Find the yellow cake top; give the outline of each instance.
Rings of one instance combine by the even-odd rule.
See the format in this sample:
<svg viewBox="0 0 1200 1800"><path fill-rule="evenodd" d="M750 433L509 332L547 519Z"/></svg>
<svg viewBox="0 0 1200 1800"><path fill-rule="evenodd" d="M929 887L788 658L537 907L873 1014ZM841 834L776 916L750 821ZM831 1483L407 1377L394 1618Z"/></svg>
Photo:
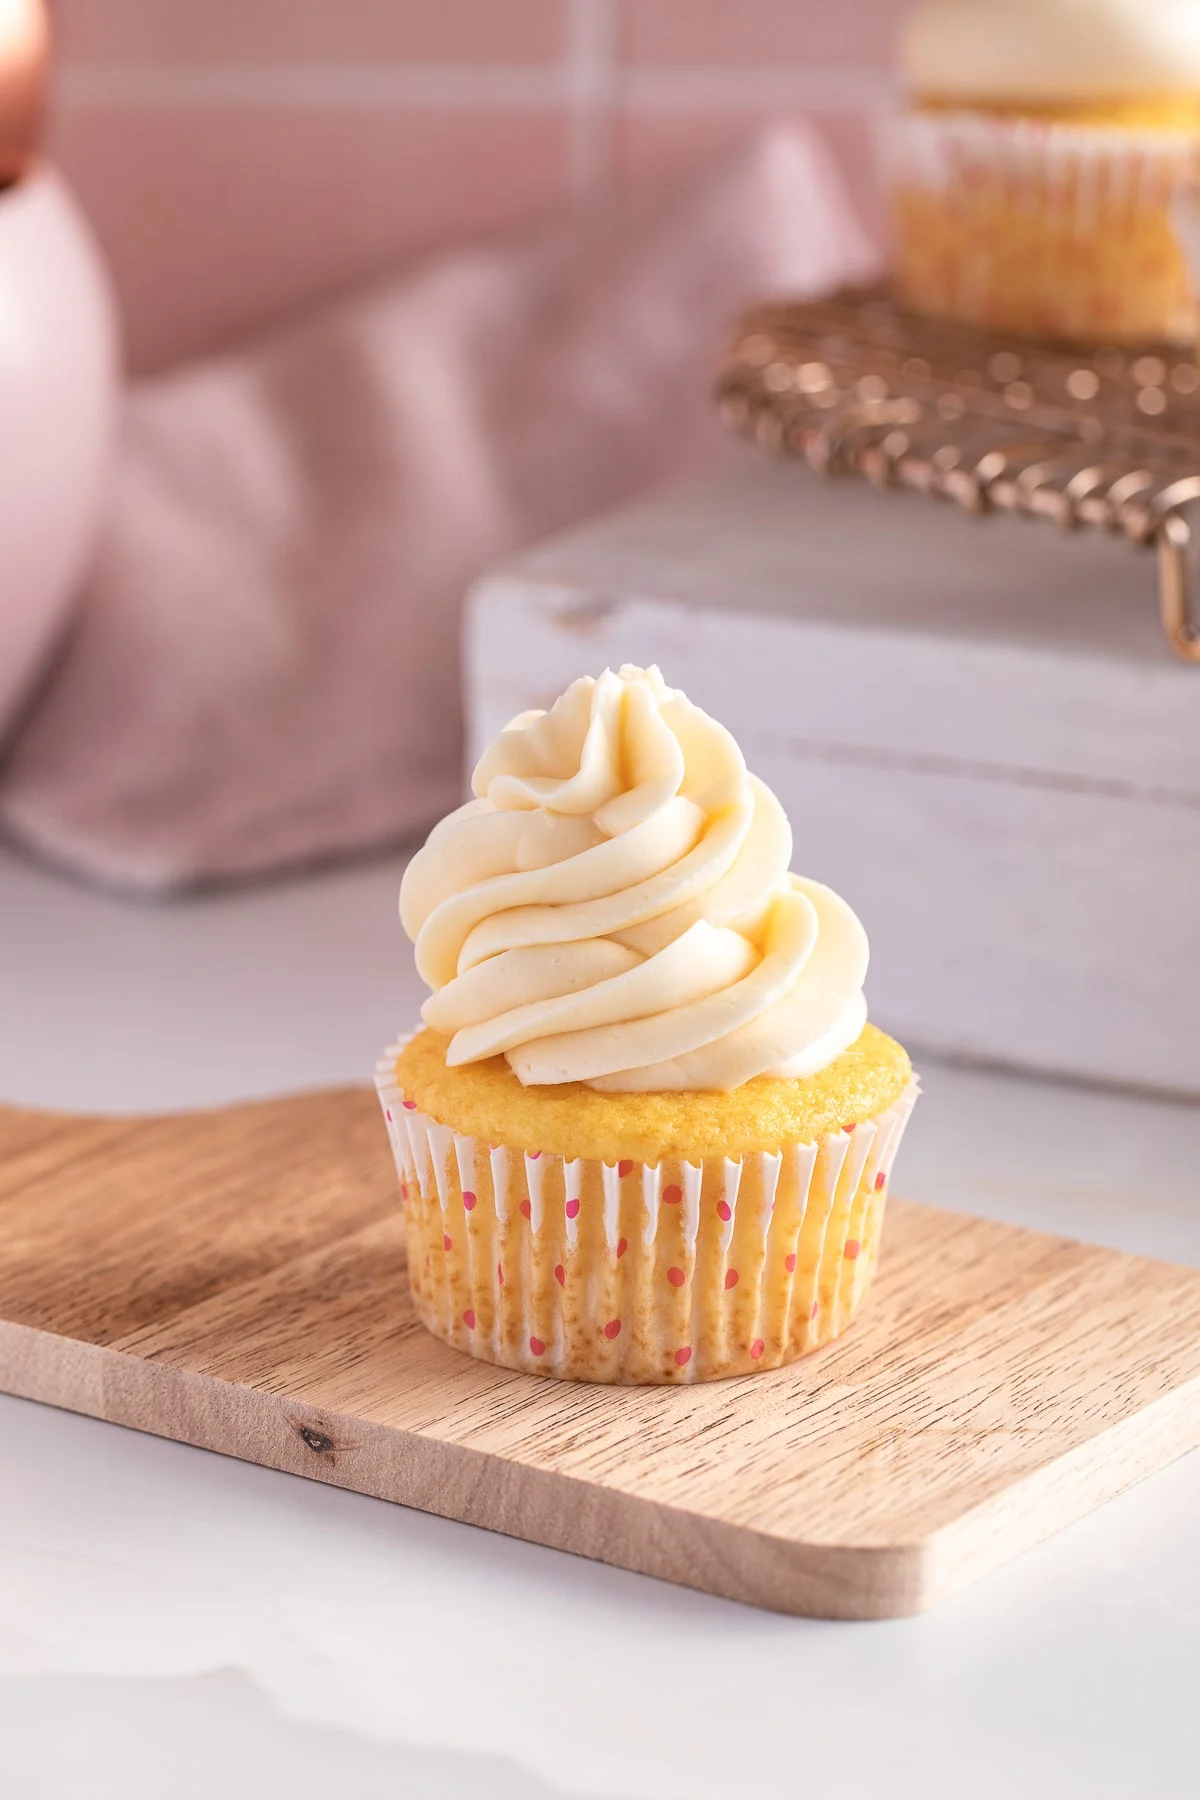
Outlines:
<svg viewBox="0 0 1200 1800"><path fill-rule="evenodd" d="M1192 125L1196 115L1190 103L1200 96L1200 7L1195 0L922 0L908 16L900 38L901 67L907 90L922 101L1037 114L1050 112L1101 123Z"/></svg>
<svg viewBox="0 0 1200 1800"><path fill-rule="evenodd" d="M624 1158L653 1165L670 1155L697 1163L707 1157L778 1151L785 1144L806 1142L873 1117L895 1103L912 1077L911 1064L902 1046L868 1023L854 1043L819 1073L807 1079L758 1077L726 1093L702 1091L607 1093L577 1082L551 1086L523 1086L501 1055L463 1067L446 1067L447 1037L426 1028L398 1053L395 1080L404 1096L435 1121L482 1142L517 1149L615 1163Z"/></svg>

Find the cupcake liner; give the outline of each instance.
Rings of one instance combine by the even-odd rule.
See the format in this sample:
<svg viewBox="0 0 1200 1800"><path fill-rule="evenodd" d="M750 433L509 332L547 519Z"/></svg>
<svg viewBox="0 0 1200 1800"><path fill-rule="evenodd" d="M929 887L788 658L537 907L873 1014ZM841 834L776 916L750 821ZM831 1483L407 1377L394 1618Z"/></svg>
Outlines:
<svg viewBox="0 0 1200 1800"><path fill-rule="evenodd" d="M410 1281L419 1318L438 1338L481 1359L540 1375L608 1383L687 1383L779 1366L835 1338L859 1309L875 1269L891 1167L919 1089L914 1078L893 1106L873 1118L810 1143L729 1159L600 1162L480 1143L426 1117L395 1083L396 1045L378 1064L376 1082L397 1167L405 1213Z"/></svg>
<svg viewBox="0 0 1200 1800"><path fill-rule="evenodd" d="M1190 343L1196 322L1190 282L1172 219L1176 191L1194 162L1199 140L1193 133L959 112L913 111L892 120L888 144L900 287L909 301L924 312L990 327L1063 337L1127 341L1154 337Z"/></svg>
<svg viewBox="0 0 1200 1800"><path fill-rule="evenodd" d="M1194 303L1200 295L1200 170L1197 166L1197 160L1193 159L1184 178L1179 182L1173 194L1171 213L1173 228L1187 268Z"/></svg>

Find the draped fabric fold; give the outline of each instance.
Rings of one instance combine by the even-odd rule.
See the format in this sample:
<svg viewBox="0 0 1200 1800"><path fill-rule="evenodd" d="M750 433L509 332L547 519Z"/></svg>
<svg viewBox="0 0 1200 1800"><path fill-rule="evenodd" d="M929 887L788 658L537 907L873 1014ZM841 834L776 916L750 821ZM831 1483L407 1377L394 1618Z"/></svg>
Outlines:
<svg viewBox="0 0 1200 1800"><path fill-rule="evenodd" d="M800 125L778 129L662 186L613 197L553 226L458 249L208 359L136 384L128 395L106 520L67 635L19 590L0 598L0 829L49 859L110 885L158 893L396 842L452 808L461 796L461 599L474 579L522 546L712 462L724 441L712 413L709 372L730 317L761 294L810 291L868 276L875 262L818 133ZM522 877L561 857L571 829L579 855L634 830L676 794L672 865L698 818L719 812L715 798L640 760L662 752L663 737L650 713L629 732L630 778L613 787L602 730L569 771L542 768L533 735L525 761L506 771L495 820L471 839L473 860ZM523 835L520 860L509 858L510 796L541 804L554 784L554 830ZM578 932L640 930L638 910ZM582 908L611 891L602 880L575 896ZM516 947L485 940L480 955Z"/></svg>

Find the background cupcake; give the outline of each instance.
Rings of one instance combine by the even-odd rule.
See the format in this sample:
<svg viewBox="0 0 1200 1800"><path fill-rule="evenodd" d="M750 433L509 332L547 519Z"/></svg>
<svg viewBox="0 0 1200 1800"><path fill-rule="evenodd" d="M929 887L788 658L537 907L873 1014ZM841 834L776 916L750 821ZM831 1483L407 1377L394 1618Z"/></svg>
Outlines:
<svg viewBox="0 0 1200 1800"><path fill-rule="evenodd" d="M432 995L423 1010L428 1028L383 1060L378 1081L404 1191L410 1276L419 1317L437 1335L479 1357L538 1372L608 1382L692 1381L776 1366L832 1339L861 1307L877 1258L890 1169L917 1090L903 1049L865 1022L866 938L857 917L834 892L790 873L791 833L778 801L750 774L731 736L650 670L629 668L576 682L549 713L523 716L489 748L474 773L474 799L438 826L406 872L401 913Z"/></svg>
<svg viewBox="0 0 1200 1800"><path fill-rule="evenodd" d="M1200 7L1192 0L924 0L909 17L900 44L908 107L895 126L892 165L898 282L908 302L929 313L1008 330L1087 340L1125 341L1149 338L1192 341L1195 318L1190 283L1171 220L1174 191L1200 140Z"/></svg>

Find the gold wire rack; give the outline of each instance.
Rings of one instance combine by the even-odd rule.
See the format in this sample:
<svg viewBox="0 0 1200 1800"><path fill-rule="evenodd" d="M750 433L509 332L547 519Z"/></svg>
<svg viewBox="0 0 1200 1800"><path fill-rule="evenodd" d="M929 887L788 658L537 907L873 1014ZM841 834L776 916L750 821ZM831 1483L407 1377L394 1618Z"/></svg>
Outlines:
<svg viewBox="0 0 1200 1800"><path fill-rule="evenodd" d="M720 371L717 400L725 423L772 453L804 457L820 473L855 472L881 487L901 486L946 499L979 516L997 508L1071 529L1087 527L1113 532L1157 552L1160 617L1173 654L1200 664L1200 627L1193 599L1193 530L1188 511L1200 498L1200 367L1191 353L1166 344L1101 349L1003 337L907 312L884 290L846 290L821 300L760 306L741 319Z"/></svg>

